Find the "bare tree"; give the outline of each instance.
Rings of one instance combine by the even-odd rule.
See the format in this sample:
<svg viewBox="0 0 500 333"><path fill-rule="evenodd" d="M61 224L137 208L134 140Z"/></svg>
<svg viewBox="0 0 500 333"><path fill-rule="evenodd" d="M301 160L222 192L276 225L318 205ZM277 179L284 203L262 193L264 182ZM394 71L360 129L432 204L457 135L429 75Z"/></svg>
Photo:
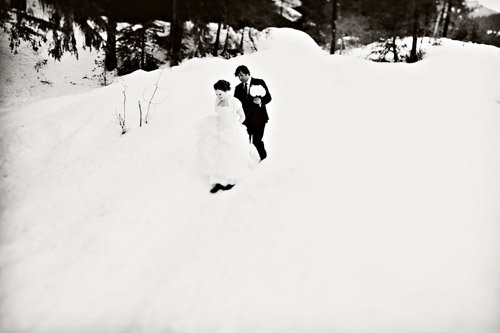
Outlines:
<svg viewBox="0 0 500 333"><path fill-rule="evenodd" d="M181 51L182 47L182 42L184 26L184 22L181 16L181 0L172 0L172 14L173 18L172 20L170 33L171 37L171 64L174 66L178 65L182 59Z"/></svg>
<svg viewBox="0 0 500 333"><path fill-rule="evenodd" d="M150 108L151 106L156 93L159 88L159 82L160 78L163 73L164 69L163 68L160 72L160 73L155 84L155 88L149 100L146 115L145 120L145 124L148 124L149 120L149 116ZM141 118L142 120L142 115Z"/></svg>
<svg viewBox="0 0 500 333"><path fill-rule="evenodd" d="M433 34L433 38L436 38L441 21L442 17L443 18L446 8L446 4L444 1L439 4L438 13L434 27Z"/></svg>
<svg viewBox="0 0 500 333"><path fill-rule="evenodd" d="M213 50L212 55L216 57L218 56L218 51L220 40L220 35L222 27L222 23L220 20L218 23L218 27L216 35L216 37Z"/></svg>
<svg viewBox="0 0 500 333"><path fill-rule="evenodd" d="M448 0L447 5L446 15L443 30L442 37L447 37L449 26L451 18L451 9L453 4L453 0Z"/></svg>
<svg viewBox="0 0 500 333"><path fill-rule="evenodd" d="M330 54L335 54L336 44L337 26L337 22L338 4L337 0L332 0L332 6L331 27L331 41Z"/></svg>

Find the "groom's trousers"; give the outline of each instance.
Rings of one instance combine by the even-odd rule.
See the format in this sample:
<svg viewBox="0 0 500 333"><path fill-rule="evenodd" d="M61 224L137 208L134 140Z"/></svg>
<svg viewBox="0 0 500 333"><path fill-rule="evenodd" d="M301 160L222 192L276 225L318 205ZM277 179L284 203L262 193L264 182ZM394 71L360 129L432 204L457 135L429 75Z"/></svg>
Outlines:
<svg viewBox="0 0 500 333"><path fill-rule="evenodd" d="M265 149L264 142L262 141L264 133L265 125L267 124L263 123L265 124L261 124L258 126L251 126L247 127L247 131L249 135L250 142L255 146L258 152L261 159L262 160L266 158L267 157L267 153Z"/></svg>

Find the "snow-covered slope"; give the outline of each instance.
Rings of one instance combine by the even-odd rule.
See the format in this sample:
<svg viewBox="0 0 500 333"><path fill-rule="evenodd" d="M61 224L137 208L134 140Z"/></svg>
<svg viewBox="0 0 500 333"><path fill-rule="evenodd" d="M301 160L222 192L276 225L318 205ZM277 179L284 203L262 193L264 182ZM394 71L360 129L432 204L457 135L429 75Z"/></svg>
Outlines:
<svg viewBox="0 0 500 333"><path fill-rule="evenodd" d="M331 56L321 51L307 35L290 29L272 29L255 54L229 59L192 59L175 68L146 73L139 71L115 81L112 85L78 94L49 98L0 112L1 158L0 331L5 332L456 332L497 332L500 328L500 131L500 49L445 40L442 46L428 46L426 60L413 64L379 64L351 57ZM264 138L270 156L229 192L209 194L210 184L197 170L195 146L199 121L213 111L213 82L224 78L236 85L235 67L245 63L255 76L266 80L273 98L268 108L271 118ZM158 89L150 105L149 124L139 127L139 101L145 113L158 81ZM124 94L127 133L123 136L116 116L124 112Z"/></svg>
<svg viewBox="0 0 500 333"><path fill-rule="evenodd" d="M17 108L22 105L46 98L84 92L103 85L103 71L102 66L97 65L95 61L102 61L103 57L102 52L86 50L79 50L79 59L66 53L62 58L60 63L48 55L47 46L42 46L36 54L27 44L22 43L15 54L10 51L8 36L0 33L0 110L4 111Z"/></svg>
<svg viewBox="0 0 500 333"><path fill-rule="evenodd" d="M465 1L467 5L472 11L470 14L471 17L483 17L493 15L498 13L498 10L500 2L497 0L480 1L474 0L467 0Z"/></svg>

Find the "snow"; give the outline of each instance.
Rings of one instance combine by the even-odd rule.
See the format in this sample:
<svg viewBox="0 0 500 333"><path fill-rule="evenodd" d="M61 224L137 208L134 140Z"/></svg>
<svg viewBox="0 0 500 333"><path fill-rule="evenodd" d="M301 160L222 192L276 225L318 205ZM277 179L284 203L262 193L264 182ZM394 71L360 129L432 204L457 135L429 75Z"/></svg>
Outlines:
<svg viewBox="0 0 500 333"><path fill-rule="evenodd" d="M479 0L481 1L477 1L486 7L491 9L497 12L500 12L500 1L498 0Z"/></svg>
<svg viewBox="0 0 500 333"><path fill-rule="evenodd" d="M105 58L102 52L86 50L80 50L78 59L72 55L64 54L60 63L48 55L48 47L43 45L35 54L27 44L22 43L16 54L10 52L8 36L2 32L0 36L0 107L2 111L13 109L25 104L46 98L84 92L101 86L103 71L102 66L96 65L95 61L101 61Z"/></svg>
<svg viewBox="0 0 500 333"><path fill-rule="evenodd" d="M74 91L67 91L68 79L54 74L92 68L90 58L78 68L68 59L54 65L51 90L41 85L27 86L23 79L2 82L2 102L0 106L1 154L0 332L495 332L500 331L500 191L500 49L444 39L440 47L425 43L426 58L415 64L374 63L355 57L326 54L306 34L290 29L272 29L258 41L258 52L226 60L216 58L192 59L174 68L166 68L148 73L139 71L117 79L107 87L87 87L78 80ZM210 195L210 183L197 171L196 157L197 124L213 111L213 83L222 78L238 84L233 72L238 65L247 64L253 76L265 79L274 100L268 106L270 117L264 140L270 156L230 191ZM139 101L145 114L158 81L158 88L150 106L149 123L139 127ZM123 114L124 92L127 133L123 136L116 116Z"/></svg>

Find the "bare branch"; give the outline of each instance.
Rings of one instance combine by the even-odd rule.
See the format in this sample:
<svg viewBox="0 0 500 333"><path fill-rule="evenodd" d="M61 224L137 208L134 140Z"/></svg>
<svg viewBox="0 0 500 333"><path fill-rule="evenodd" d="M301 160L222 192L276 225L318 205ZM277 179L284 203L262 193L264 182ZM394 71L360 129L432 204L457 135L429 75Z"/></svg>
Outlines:
<svg viewBox="0 0 500 333"><path fill-rule="evenodd" d="M149 120L149 114L151 105L154 97L156 93L159 88L159 81L164 70L163 68L160 72L160 73L155 84L155 88L150 99L149 98L148 106L145 119L145 123L147 124Z"/></svg>
<svg viewBox="0 0 500 333"><path fill-rule="evenodd" d="M123 118L121 114L118 114L118 119L120 127L121 125L122 131L122 135L126 133L127 132L126 127L126 87L125 85L122 92L123 94Z"/></svg>
<svg viewBox="0 0 500 333"><path fill-rule="evenodd" d="M142 114L142 110L141 105L139 100L138 99L138 103L140 114L140 127L142 127L142 121L143 117Z"/></svg>

